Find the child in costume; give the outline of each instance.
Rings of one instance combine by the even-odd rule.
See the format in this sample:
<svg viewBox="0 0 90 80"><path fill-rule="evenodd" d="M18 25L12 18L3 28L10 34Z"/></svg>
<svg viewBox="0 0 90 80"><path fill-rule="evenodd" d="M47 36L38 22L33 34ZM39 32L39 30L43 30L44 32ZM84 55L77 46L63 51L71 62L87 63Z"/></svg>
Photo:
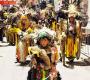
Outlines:
<svg viewBox="0 0 90 80"><path fill-rule="evenodd" d="M59 59L58 51L56 47L53 45L52 44L52 38L50 34L45 31L41 30L43 31L39 31L37 39L37 46L31 47L30 46L29 51L32 55L31 63L32 67L30 71L28 72L28 76L27 80L39 80L37 79L42 80L60 80L59 73L56 69L56 65ZM33 73L33 77L32 75Z"/></svg>

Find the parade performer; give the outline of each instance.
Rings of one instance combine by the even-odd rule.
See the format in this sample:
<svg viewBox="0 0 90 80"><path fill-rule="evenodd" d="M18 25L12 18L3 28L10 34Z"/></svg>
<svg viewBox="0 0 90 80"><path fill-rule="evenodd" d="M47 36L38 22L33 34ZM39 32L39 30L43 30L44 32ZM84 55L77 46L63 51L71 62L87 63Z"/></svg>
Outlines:
<svg viewBox="0 0 90 80"><path fill-rule="evenodd" d="M30 40L29 39L31 38L25 38L25 36L29 34L33 31L30 26L30 23L27 17L28 16L21 16L20 20L18 24L18 28L22 31L18 32L18 34L19 38L17 39L16 50L16 54L17 62L24 63L25 63L27 55L28 55L28 48L30 45Z"/></svg>
<svg viewBox="0 0 90 80"><path fill-rule="evenodd" d="M47 17L49 25L49 26L52 30L56 31L57 26L55 17L55 13L54 8L52 4L47 4L47 11L48 17Z"/></svg>
<svg viewBox="0 0 90 80"><path fill-rule="evenodd" d="M64 36L65 34L64 39L64 46L62 43L63 48L62 49L62 55L64 63L65 63L65 56L69 59L70 63L71 61L72 63L75 58L79 59L80 55L80 39L81 33L80 29L81 31L80 24L79 20L76 20L75 18L77 14L78 16L79 12L77 10L76 6L74 4L70 4L68 8L68 9L69 10L64 12L68 12L68 19L65 21L64 19L64 24L63 22L65 28L64 31ZM63 39L62 40L63 42Z"/></svg>
<svg viewBox="0 0 90 80"><path fill-rule="evenodd" d="M18 28L17 23L20 18L21 14L13 13L11 13L8 19L7 24L9 24L5 27L7 28L6 33L7 43L8 41L10 45L15 45L16 43L16 38L15 38L17 33L18 33L20 29Z"/></svg>
<svg viewBox="0 0 90 80"><path fill-rule="evenodd" d="M67 32L67 41L66 45L67 43L66 49L66 53L68 58L71 54L73 56L71 57L76 57L76 52L77 54L79 47L78 49L79 43L79 35L78 37L79 33L78 31L80 26L80 25L77 21L73 20L76 19L72 16L70 16L69 21L69 27L68 25L69 28ZM72 48L73 49L70 48L71 46ZM74 23L74 21L75 21L75 22Z"/></svg>
<svg viewBox="0 0 90 80"><path fill-rule="evenodd" d="M4 11L4 9L0 11L0 41L3 41L3 37L5 36L5 32L4 32L6 28L7 20L8 16L9 16L8 12Z"/></svg>
<svg viewBox="0 0 90 80"><path fill-rule="evenodd" d="M51 80L55 80L53 79L58 80L60 80L59 74L57 70L56 69L56 65L59 59L58 51L56 47L54 46L56 45L51 45L54 43L50 43L53 41L51 41L52 39L51 35L50 35L46 32L42 30L42 31L39 32L37 39L37 46L31 47L29 49L29 53L30 51L31 55L33 55L32 59L31 60L31 64L32 62L31 66L32 66L29 72L28 71L28 76L27 80L39 80L37 79L42 80L48 79Z"/></svg>
<svg viewBox="0 0 90 80"><path fill-rule="evenodd" d="M66 32L67 36L66 47L66 55L67 57L71 57L75 58L77 56L79 49L79 40L81 32L80 31L80 22L77 20L75 20L75 15L76 17L77 13L71 13L74 11L71 12L71 9L68 10L70 10L69 13L68 18L69 16L69 22L67 24L67 34ZM73 11L74 9L75 8L74 5L70 5L69 8L72 7L73 7ZM75 9L75 11L76 11L76 10ZM70 48L71 47L73 48Z"/></svg>

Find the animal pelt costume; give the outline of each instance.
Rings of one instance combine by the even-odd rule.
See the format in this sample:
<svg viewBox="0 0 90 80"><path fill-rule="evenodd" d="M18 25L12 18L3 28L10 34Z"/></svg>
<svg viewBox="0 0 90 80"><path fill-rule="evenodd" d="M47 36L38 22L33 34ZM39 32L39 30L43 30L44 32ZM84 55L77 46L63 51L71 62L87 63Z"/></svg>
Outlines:
<svg viewBox="0 0 90 80"><path fill-rule="evenodd" d="M58 72L55 67L56 67L56 63L58 62L59 58L58 52L57 48L53 45L51 45L51 39L55 38L54 37L54 33L53 35L51 34L52 35L48 35L53 32L52 31L47 29L48 28L44 28L44 29L39 30L41 31L37 31L39 32L37 36L37 46L29 47L29 53L32 57L31 58L31 67L30 74L33 74L32 70L33 68L36 73L33 73L37 75L37 71L39 75L40 73L39 77L41 74L45 77L39 79L41 79L42 80L49 76L49 80L52 72L56 74L52 76L54 77L53 78L57 77L58 76L54 76L58 74ZM40 43L44 40L46 44L43 46L44 45ZM44 71L43 72L43 73L40 72ZM44 74L45 72L46 74L47 75Z"/></svg>
<svg viewBox="0 0 90 80"><path fill-rule="evenodd" d="M49 57L48 58L47 53L44 49L40 49L39 47L29 47L29 53L30 51L32 55L36 54L37 56L38 57L43 60L46 65L46 67L44 68L49 69L51 65ZM58 52L59 51L55 50L55 48L52 48L52 52L53 52L51 55L51 60L53 64L55 60L55 62L57 62L59 57L58 58L59 54L58 56ZM35 62L35 64L36 64L36 63Z"/></svg>
<svg viewBox="0 0 90 80"><path fill-rule="evenodd" d="M31 68L33 68L33 70L31 69L28 73L28 79L26 80L32 80L34 79L30 76L34 75L35 77L35 73L37 76L36 72L37 74L37 69L35 65L41 64L39 65L43 66L41 70L40 68L39 70L44 72L42 73L43 72L39 73L42 74L44 77L40 80L43 80L47 75L48 77L49 75L48 79L53 80L51 79L56 80L61 80L59 72L56 70L55 61L57 62L58 61L58 57L57 50L54 49L56 48L52 48L53 55L52 53L51 56L51 61L47 53L44 49L40 49L40 48L36 46L37 47L29 47L29 51L32 56L32 59L31 64L32 64ZM33 57L34 55L35 59ZM45 64L45 66L42 65ZM45 73L46 75L45 77Z"/></svg>

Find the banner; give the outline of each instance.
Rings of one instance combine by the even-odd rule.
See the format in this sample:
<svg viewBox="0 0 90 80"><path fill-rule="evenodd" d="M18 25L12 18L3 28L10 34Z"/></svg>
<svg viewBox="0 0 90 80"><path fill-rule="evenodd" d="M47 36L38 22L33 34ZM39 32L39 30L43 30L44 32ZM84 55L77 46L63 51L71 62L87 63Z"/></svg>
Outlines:
<svg viewBox="0 0 90 80"><path fill-rule="evenodd" d="M3 5L12 5L16 4L16 0L0 0L0 4Z"/></svg>

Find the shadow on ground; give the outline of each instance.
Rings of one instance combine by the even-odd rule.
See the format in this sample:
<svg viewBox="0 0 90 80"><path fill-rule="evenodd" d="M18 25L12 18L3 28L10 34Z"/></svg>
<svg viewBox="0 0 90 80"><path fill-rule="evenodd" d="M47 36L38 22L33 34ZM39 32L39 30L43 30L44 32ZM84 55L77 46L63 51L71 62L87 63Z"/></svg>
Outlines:
<svg viewBox="0 0 90 80"><path fill-rule="evenodd" d="M30 64L30 61L28 59L27 61L19 63L17 66L21 66L26 67L28 66L29 68ZM19 62L14 62L17 63Z"/></svg>
<svg viewBox="0 0 90 80"><path fill-rule="evenodd" d="M74 69L74 66L90 66L90 61L89 63L88 59L84 59L83 61L77 61L70 63L71 62L66 62L65 67L67 68Z"/></svg>

